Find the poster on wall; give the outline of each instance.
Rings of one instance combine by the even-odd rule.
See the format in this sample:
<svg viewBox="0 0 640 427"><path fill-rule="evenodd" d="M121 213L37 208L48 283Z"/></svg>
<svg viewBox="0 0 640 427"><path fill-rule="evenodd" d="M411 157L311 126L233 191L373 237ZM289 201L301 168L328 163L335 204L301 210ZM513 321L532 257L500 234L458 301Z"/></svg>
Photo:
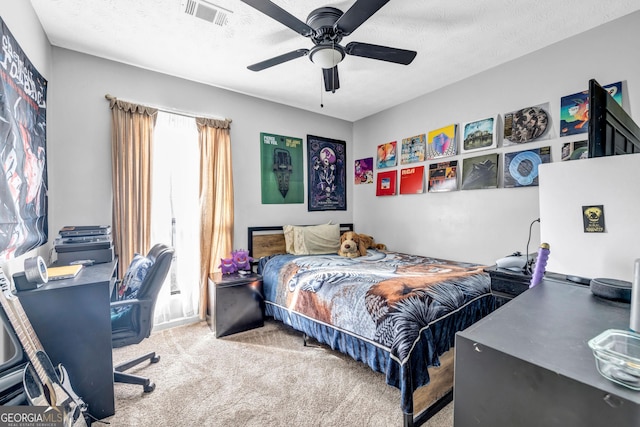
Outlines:
<svg viewBox="0 0 640 427"><path fill-rule="evenodd" d="M428 141L427 158L430 159L452 156L457 154L456 127L455 123L447 126L428 132Z"/></svg>
<svg viewBox="0 0 640 427"><path fill-rule="evenodd" d="M397 145L397 141L393 141L385 144L378 145L377 152L377 165L378 169L392 167L397 165L396 150Z"/></svg>
<svg viewBox="0 0 640 427"><path fill-rule="evenodd" d="M301 138L291 137L266 133L260 133L261 165L261 187L263 204L286 204L303 203L304 199L303 147Z"/></svg>
<svg viewBox="0 0 640 427"><path fill-rule="evenodd" d="M561 153L561 160L564 161L573 160L584 159L588 158L588 140L582 140L578 141L563 143Z"/></svg>
<svg viewBox="0 0 640 427"><path fill-rule="evenodd" d="M551 161L551 147L547 146L529 150L509 153L504 154L504 188L538 186L538 169L540 165Z"/></svg>
<svg viewBox="0 0 640 427"><path fill-rule="evenodd" d="M465 123L461 126L461 136L462 140L461 147L461 152L463 153L471 151L489 149L497 147L496 129L497 117L492 117Z"/></svg>
<svg viewBox="0 0 640 427"><path fill-rule="evenodd" d="M478 156L464 159L462 169L462 180L461 189L465 190L482 189L497 188L498 184L498 154L487 154L489 155Z"/></svg>
<svg viewBox="0 0 640 427"><path fill-rule="evenodd" d="M395 169L390 171L378 172L377 177L376 196L389 196L396 195L396 185L397 173Z"/></svg>
<svg viewBox="0 0 640 427"><path fill-rule="evenodd" d="M413 137L403 139L401 149L401 164L407 164L417 162L421 162L425 160L426 156L426 135L424 134L413 136Z"/></svg>
<svg viewBox="0 0 640 427"><path fill-rule="evenodd" d="M48 239L48 214L46 148L46 106L47 82L29 60L5 24L0 17L0 37L3 45L0 51L0 153L3 172L0 182L0 259L7 260L23 254L46 243Z"/></svg>
<svg viewBox="0 0 640 427"><path fill-rule="evenodd" d="M400 174L400 194L419 194L424 192L424 166L420 166L412 167L401 169Z"/></svg>
<svg viewBox="0 0 640 427"><path fill-rule="evenodd" d="M307 135L308 165L308 211L347 210L346 182L346 142L312 135Z"/></svg>
<svg viewBox="0 0 640 427"><path fill-rule="evenodd" d="M370 158L365 158L356 160L354 164L354 185L369 184L373 184L373 157L368 157Z"/></svg>
<svg viewBox="0 0 640 427"><path fill-rule="evenodd" d="M589 90L585 91L562 97L561 96L560 119L560 137L588 132L589 106L588 98ZM622 82L618 82L609 85L603 86L620 106L622 106Z"/></svg>

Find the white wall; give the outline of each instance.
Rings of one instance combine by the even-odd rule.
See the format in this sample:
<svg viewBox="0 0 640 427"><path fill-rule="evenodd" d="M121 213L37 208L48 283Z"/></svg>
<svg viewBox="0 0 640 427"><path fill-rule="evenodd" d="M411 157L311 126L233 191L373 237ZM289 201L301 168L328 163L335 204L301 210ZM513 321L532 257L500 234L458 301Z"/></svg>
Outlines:
<svg viewBox="0 0 640 427"><path fill-rule="evenodd" d="M351 159L352 124L347 122L208 86L75 52L53 47L53 78L50 86L49 107L49 140L50 234L55 235L62 225L111 224L111 118L108 101L104 98L107 93L125 100L207 116L232 119L231 135L235 192L235 248L247 248L247 227L260 225L307 224L326 222L351 222L353 205L352 190L348 189L347 211L307 212L306 198L304 204L261 205L261 197L259 133L266 132L306 139L307 133L347 141L348 159ZM352 181L353 173L350 169L348 177Z"/></svg>
<svg viewBox="0 0 640 427"><path fill-rule="evenodd" d="M7 26L33 65L47 80L51 80L51 68L52 58L51 47L36 15L28 1L1 1L0 6L0 15ZM0 261L0 265L7 276L23 270L24 259L38 255L48 258L49 245L46 245L9 261Z"/></svg>
<svg viewBox="0 0 640 427"><path fill-rule="evenodd" d="M635 13L615 21L419 98L354 123L354 159L375 156L377 145L423 133L451 124L479 119L529 106L550 102L553 139L525 144L528 148L552 145L552 161L559 161L562 142L586 139L585 134L559 138L560 97L588 89L589 78L596 78L602 85L626 80L624 107L640 122L640 57L636 43L640 36L640 13ZM375 185L354 186L354 221L359 232L366 232L393 249L420 254L491 264L498 258L516 251L525 252L530 223L539 217L538 188L505 188L384 197L375 197ZM535 223L530 251L535 251L540 242L539 227ZM521 147L499 147L501 164L504 152L518 151ZM473 155L458 155L449 159L462 159ZM478 156L490 151L478 151Z"/></svg>
<svg viewBox="0 0 640 427"><path fill-rule="evenodd" d="M550 244L551 251L547 267L551 271L591 278L612 278L632 282L634 272L634 260L640 258L640 222L637 214L640 210L640 155L624 155L542 165L540 169L540 190L541 238ZM584 233L582 217L582 206L604 205L605 229L604 233Z"/></svg>

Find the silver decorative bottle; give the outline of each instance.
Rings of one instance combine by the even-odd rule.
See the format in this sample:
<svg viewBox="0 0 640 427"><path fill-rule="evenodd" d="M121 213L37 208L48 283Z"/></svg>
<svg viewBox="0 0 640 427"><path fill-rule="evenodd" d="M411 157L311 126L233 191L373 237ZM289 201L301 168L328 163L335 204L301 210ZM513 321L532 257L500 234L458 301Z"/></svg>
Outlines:
<svg viewBox="0 0 640 427"><path fill-rule="evenodd" d="M630 320L630 329L636 333L640 333L640 259L636 259L634 266L634 275L632 285L631 301Z"/></svg>

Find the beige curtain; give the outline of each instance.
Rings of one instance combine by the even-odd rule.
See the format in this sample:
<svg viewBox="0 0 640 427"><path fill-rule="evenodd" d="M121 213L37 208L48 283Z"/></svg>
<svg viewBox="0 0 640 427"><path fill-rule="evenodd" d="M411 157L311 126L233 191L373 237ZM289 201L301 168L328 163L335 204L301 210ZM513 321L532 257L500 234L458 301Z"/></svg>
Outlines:
<svg viewBox="0 0 640 427"><path fill-rule="evenodd" d="M154 128L157 116L157 109L129 103L107 95L112 113L112 144L113 228L112 233L115 251L120 261L119 275L121 279L135 253L146 254L150 248L150 224L152 151Z"/></svg>
<svg viewBox="0 0 640 427"><path fill-rule="evenodd" d="M200 159L201 164L200 171L201 246L201 269L199 317L205 320L208 303L208 278L212 272L219 271L220 258L228 257L233 247L234 215L234 205L230 132L230 120L217 120L201 118L196 118L199 135Z"/></svg>

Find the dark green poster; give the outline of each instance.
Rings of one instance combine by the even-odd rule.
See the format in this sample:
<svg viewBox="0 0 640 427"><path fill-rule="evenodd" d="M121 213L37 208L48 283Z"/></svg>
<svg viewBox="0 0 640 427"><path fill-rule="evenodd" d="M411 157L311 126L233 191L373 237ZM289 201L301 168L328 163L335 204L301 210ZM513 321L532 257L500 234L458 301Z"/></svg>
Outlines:
<svg viewBox="0 0 640 427"><path fill-rule="evenodd" d="M303 154L302 139L265 133L260 133L261 153L262 204L278 204L303 203L304 199L303 164Z"/></svg>

